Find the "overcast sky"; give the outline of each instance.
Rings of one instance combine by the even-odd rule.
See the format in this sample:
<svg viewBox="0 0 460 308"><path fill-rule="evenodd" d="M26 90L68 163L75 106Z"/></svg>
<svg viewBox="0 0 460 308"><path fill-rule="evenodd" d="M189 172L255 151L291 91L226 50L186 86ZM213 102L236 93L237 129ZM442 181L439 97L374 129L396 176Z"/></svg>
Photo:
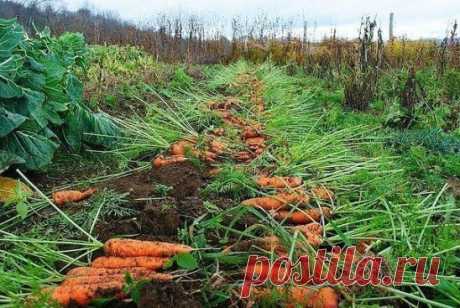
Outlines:
<svg viewBox="0 0 460 308"><path fill-rule="evenodd" d="M218 16L224 20L233 16L254 16L262 12L269 15L287 18L300 18L304 16L312 26L316 24L315 36L321 36L325 33L329 33L331 28L336 27L339 35L345 37L356 37L358 30L361 16L367 15L376 16L385 34L387 34L389 12L395 12L395 35L400 36L404 35L413 38L436 38L444 37L448 26L452 24L454 20L460 20L460 0L338 0L228 0L224 1L216 0L153 0L149 1L141 0L62 0L68 9L76 9L83 6L102 11L108 10L117 14L122 18L136 22L145 21L159 13L178 14L197 14L205 16Z"/></svg>

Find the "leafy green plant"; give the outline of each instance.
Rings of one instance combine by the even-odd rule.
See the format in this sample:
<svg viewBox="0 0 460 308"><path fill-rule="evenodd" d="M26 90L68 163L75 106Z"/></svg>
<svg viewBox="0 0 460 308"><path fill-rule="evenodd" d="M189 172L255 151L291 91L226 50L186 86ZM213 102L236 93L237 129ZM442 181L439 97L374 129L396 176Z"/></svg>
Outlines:
<svg viewBox="0 0 460 308"><path fill-rule="evenodd" d="M439 129L425 129L421 130L413 130L397 134L393 137L392 142L397 145L404 147L409 147L415 145L420 145L434 152L445 153L460 153L460 139L454 135L447 134L443 132Z"/></svg>
<svg viewBox="0 0 460 308"><path fill-rule="evenodd" d="M83 89L82 84L72 71L77 68L84 68L87 50L84 38L81 34L66 33L58 38L53 38L47 29L38 33L36 38L31 39L16 21L0 19L0 142L3 146L0 150L0 172L6 169L13 164L17 164L26 169L38 170L49 164L60 144L65 144L77 151L84 143L93 144L109 143L101 137L117 135L116 127L102 114L95 114L83 105L82 98Z"/></svg>
<svg viewBox="0 0 460 308"><path fill-rule="evenodd" d="M460 97L460 71L450 70L444 75L443 80L443 86L445 93L448 98L452 100L459 99Z"/></svg>

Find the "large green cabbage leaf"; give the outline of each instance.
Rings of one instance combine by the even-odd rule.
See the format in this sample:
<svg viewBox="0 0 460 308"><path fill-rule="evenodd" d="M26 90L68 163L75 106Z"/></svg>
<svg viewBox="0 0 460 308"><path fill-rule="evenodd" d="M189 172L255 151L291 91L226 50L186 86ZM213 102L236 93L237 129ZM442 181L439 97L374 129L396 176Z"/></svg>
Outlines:
<svg viewBox="0 0 460 308"><path fill-rule="evenodd" d="M12 165L18 165L25 169L38 170L50 163L58 147L62 144L73 150L79 150L85 145L95 145L110 146L119 130L108 117L101 113L95 113L85 106L82 100L83 86L79 79L73 73L76 68L84 68L88 50L83 35L75 33L66 33L57 38L52 37L48 29L38 33L32 40L15 20L0 19L0 173Z"/></svg>

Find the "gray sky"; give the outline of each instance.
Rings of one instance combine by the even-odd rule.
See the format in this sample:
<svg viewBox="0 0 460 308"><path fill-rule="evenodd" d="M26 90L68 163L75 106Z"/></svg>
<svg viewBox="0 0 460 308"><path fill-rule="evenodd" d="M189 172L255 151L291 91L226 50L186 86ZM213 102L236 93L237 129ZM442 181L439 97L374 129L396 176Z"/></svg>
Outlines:
<svg viewBox="0 0 460 308"><path fill-rule="evenodd" d="M103 11L109 10L128 20L137 21L145 21L159 13L178 14L196 14L206 16L217 16L223 20L235 16L254 16L262 12L271 16L300 19L303 15L311 25L316 24L315 38L321 37L324 33L329 33L331 28L336 27L339 36L348 37L356 37L358 30L361 16L365 15L376 16L386 35L387 34L388 22L388 16L390 12L395 12L395 35L400 36L405 35L411 38L429 38L445 36L446 30L455 19L460 20L460 0L366 0L262 0L153 0L149 1L141 0L62 0L67 8L74 9L84 6Z"/></svg>

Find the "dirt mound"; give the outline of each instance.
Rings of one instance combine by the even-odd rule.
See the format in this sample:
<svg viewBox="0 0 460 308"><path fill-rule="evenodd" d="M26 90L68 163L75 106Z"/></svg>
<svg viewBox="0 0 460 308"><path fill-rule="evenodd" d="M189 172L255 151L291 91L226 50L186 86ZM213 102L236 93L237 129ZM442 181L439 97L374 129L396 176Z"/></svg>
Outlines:
<svg viewBox="0 0 460 308"><path fill-rule="evenodd" d="M110 222L106 222L100 223L96 225L96 233L100 241L106 241L114 237L119 236L129 235L136 234L140 233L141 227L137 218L136 217L127 219L119 220L111 220Z"/></svg>
<svg viewBox="0 0 460 308"><path fill-rule="evenodd" d="M181 220L174 200L165 200L160 204L147 204L143 212L139 217L140 224L141 228L141 233L151 235L159 235L172 236L177 234L177 230L181 224Z"/></svg>
<svg viewBox="0 0 460 308"><path fill-rule="evenodd" d="M129 193L129 198L134 199L147 198L155 194L155 187L152 182L152 175L150 170L137 172L127 176L117 178L100 184L99 187L103 188L107 187L115 190L121 193Z"/></svg>
<svg viewBox="0 0 460 308"><path fill-rule="evenodd" d="M137 307L161 308L165 307L186 308L199 308L203 306L198 299L187 292L182 284L175 282L171 282L167 283L163 282L160 283L156 282L152 282L143 286L140 291L140 300Z"/></svg>
<svg viewBox="0 0 460 308"><path fill-rule="evenodd" d="M173 189L171 193L173 197L179 200L183 200L185 198L191 196L197 196L198 190L202 185L203 182L202 177L198 169L189 161L185 161L183 162L166 165L152 171L152 175L156 181L164 185L171 186Z"/></svg>

